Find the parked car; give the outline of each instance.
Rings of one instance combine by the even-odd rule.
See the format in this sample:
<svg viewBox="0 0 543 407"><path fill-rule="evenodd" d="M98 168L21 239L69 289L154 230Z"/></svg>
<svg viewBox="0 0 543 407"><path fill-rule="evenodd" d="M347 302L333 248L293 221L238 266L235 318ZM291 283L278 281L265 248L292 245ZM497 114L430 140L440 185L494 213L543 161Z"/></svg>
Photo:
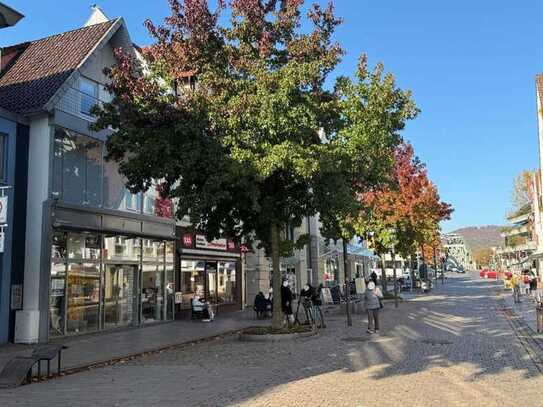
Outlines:
<svg viewBox="0 0 543 407"><path fill-rule="evenodd" d="M490 279L496 279L498 278L498 274L496 270L488 270L487 269L485 278Z"/></svg>
<svg viewBox="0 0 543 407"><path fill-rule="evenodd" d="M487 269L481 269L479 273L480 278L486 278L487 276Z"/></svg>

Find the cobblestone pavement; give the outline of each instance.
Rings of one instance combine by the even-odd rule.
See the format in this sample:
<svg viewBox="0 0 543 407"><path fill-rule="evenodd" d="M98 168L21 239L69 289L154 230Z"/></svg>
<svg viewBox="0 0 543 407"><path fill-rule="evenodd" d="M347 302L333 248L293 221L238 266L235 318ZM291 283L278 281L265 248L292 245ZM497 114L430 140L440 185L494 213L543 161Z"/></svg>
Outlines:
<svg viewBox="0 0 543 407"><path fill-rule="evenodd" d="M449 279L443 288L439 285L433 293L402 304L397 312L389 303L382 314L383 325L381 335L371 337L365 333L366 318L355 315L355 327L346 328L344 317L328 314L328 327L318 337L271 344L238 342L234 336L150 355L122 363L0 393L0 406L335 406L543 406L543 377L496 302L496 283L484 281L468 275Z"/></svg>

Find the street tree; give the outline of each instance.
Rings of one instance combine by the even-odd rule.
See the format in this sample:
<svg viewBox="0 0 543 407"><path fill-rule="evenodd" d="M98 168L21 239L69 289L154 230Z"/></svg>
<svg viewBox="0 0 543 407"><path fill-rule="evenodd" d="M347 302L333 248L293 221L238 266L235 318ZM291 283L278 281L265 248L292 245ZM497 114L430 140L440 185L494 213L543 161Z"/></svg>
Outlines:
<svg viewBox="0 0 543 407"><path fill-rule="evenodd" d="M453 208L448 204L441 201L436 186L429 179L425 165L414 155L413 147L407 143L403 143L396 150L393 174L394 182L363 194L361 198L363 209L360 214L358 225L363 232L375 227L377 231L375 240L377 249L385 249L390 244L388 231L393 229L397 252L404 258L413 257L417 251L427 245L431 247L436 244L439 236L439 223L449 218Z"/></svg>
<svg viewBox="0 0 543 407"><path fill-rule="evenodd" d="M332 239L342 239L344 243L344 260L347 260L346 243L357 235L356 220L361 209L360 195L391 182L395 151L402 139L400 133L404 128L407 121L415 118L418 112L410 93L397 87L393 75L389 73L384 74L383 64L379 64L372 70L368 69L366 55L361 55L354 80L347 77L339 78L336 87L336 93L339 98L339 118L337 132L327 138L327 146L332 148L330 160L321 166L321 173L315 187L323 236ZM375 226L374 231L380 237L381 229Z"/></svg>
<svg viewBox="0 0 543 407"><path fill-rule="evenodd" d="M97 128L114 128L107 144L108 158L117 161L130 189L135 192L145 190L156 180L160 180L162 193L177 202L175 216L180 219L188 215L193 225L211 239L226 234L238 240L253 235L272 258L274 299L273 327L282 326L280 256L290 254L294 248L306 242L303 238L295 242L286 241L281 232L287 224L299 225L304 217L317 213L317 201L314 186L325 161L332 160L337 148L322 141L319 133L333 134L337 127L338 98L324 87L326 79L339 62L343 50L331 38L340 20L335 17L331 3L324 7L315 4L304 14L304 0L245 0L219 1L217 10L211 10L206 0L170 0L171 15L160 25L146 23L156 43L143 51L147 64L138 66L136 59L121 51L117 52L119 63L109 71L113 100L98 110ZM197 79L196 86L184 86L188 74Z"/></svg>

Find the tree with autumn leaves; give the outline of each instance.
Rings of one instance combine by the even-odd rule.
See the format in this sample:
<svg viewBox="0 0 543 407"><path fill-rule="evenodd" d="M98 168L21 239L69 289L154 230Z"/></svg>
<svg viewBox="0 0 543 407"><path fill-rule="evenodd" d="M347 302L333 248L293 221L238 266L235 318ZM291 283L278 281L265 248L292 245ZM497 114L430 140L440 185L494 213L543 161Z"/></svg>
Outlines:
<svg viewBox="0 0 543 407"><path fill-rule="evenodd" d="M436 186L429 180L426 167L414 154L413 148L410 144L404 143L396 149L392 183L368 192L360 196L363 207L357 222L359 233L367 236L371 232L373 242L377 252L382 255L390 250L390 244L394 241L397 252L406 259L419 251L424 256L426 250L439 246L439 225L441 221L449 219L453 208L448 204L441 201Z"/></svg>
<svg viewBox="0 0 543 407"><path fill-rule="evenodd" d="M273 260L274 327L282 325L279 259L307 243L307 235L294 242L287 241L281 232L287 224L298 226L305 217L320 213L327 222L325 229L345 230L344 225L353 223L361 207L358 196L389 178L387 169L405 122L417 114L408 92L398 89L390 75L382 76L379 66L372 74L360 63L356 82L343 78L338 80L335 89L327 89L324 84L340 60L343 50L333 39L333 33L341 20L336 17L331 2L324 8L315 3L304 13L304 0L243 0L219 1L217 9L211 10L206 0L169 0L171 12L162 25L146 22L155 44L143 50L145 65L128 53L117 49L118 64L107 71L112 82L107 86L113 96L112 101L97 109L96 129L114 128L107 144L108 158L117 161L130 189L134 192L146 190L158 179L162 195L175 200L177 219L189 216L193 227L205 233L208 239L227 235L236 240L255 238ZM187 75L197 78L197 86L184 86Z"/></svg>

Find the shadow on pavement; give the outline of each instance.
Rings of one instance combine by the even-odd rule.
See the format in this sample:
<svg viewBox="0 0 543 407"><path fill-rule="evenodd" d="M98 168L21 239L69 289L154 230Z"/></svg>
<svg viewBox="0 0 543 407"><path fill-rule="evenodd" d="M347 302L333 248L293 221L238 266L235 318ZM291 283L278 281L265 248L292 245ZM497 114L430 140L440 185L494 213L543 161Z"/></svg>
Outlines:
<svg viewBox="0 0 543 407"><path fill-rule="evenodd" d="M326 380L342 380L335 375L348 375L368 371L377 384L382 379L419 373L433 368L446 369L467 363L473 372L465 380L472 381L511 370L518 371L526 378L538 376L540 372L526 360L525 353L505 318L497 310L495 297L498 284L467 275L449 279L445 286L438 285L434 292L402 304L397 311L388 303L382 314L382 335L371 337L365 333L366 317L355 314L353 327L347 329L344 317L328 315L327 328L318 337L278 343L242 343L231 337L142 357L125 363L81 373L45 383L22 387L2 394L8 402L17 400L18 405L31 405L31 400L60 405L100 405L100 400L111 405L136 405L129 400L137 400L140 405L224 405L237 404L274 393L283 387L332 376Z"/></svg>

